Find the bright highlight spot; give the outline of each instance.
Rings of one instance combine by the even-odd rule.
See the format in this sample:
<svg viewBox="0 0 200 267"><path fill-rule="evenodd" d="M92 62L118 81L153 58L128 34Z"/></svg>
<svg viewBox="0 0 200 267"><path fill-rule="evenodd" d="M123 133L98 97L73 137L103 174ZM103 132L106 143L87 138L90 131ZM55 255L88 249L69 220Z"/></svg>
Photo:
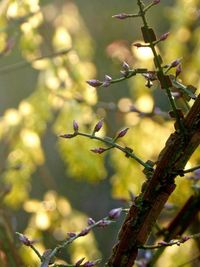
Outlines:
<svg viewBox="0 0 200 267"><path fill-rule="evenodd" d="M10 19L11 18L17 17L18 13L18 9L17 2L12 2L14 3L10 3L7 11L7 15Z"/></svg>
<svg viewBox="0 0 200 267"><path fill-rule="evenodd" d="M39 212L36 214L35 221L36 225L39 229L43 230L47 230L48 229L50 225L50 221L48 215L44 212Z"/></svg>
<svg viewBox="0 0 200 267"><path fill-rule="evenodd" d="M131 100L128 98L121 98L118 103L118 107L121 112L129 112L130 110L130 108L132 104Z"/></svg>
<svg viewBox="0 0 200 267"><path fill-rule="evenodd" d="M140 111L145 112L151 112L153 108L154 103L152 98L151 96L146 94L147 95L142 95L136 102L135 104Z"/></svg>
<svg viewBox="0 0 200 267"><path fill-rule="evenodd" d="M40 146L40 141L39 137L35 132L28 130L23 130L21 133L21 138L24 144L25 145L31 148L35 148Z"/></svg>
<svg viewBox="0 0 200 267"><path fill-rule="evenodd" d="M4 117L5 121L8 125L13 126L17 125L19 123L21 118L17 110L13 109L8 109L5 113Z"/></svg>
<svg viewBox="0 0 200 267"><path fill-rule="evenodd" d="M31 114L32 110L32 105L29 103L25 101L22 101L19 106L19 110L21 114L26 116Z"/></svg>
<svg viewBox="0 0 200 267"><path fill-rule="evenodd" d="M72 42L71 38L69 34L64 27L60 27L56 30L56 34L55 34L53 42L56 47L62 49L62 48L64 49L65 48L66 49L71 47L72 43Z"/></svg>
<svg viewBox="0 0 200 267"><path fill-rule="evenodd" d="M132 47L133 51L133 52L137 59L139 59L141 61L151 60L153 59L153 55L152 51L150 47L142 47L138 48L134 46ZM138 41L139 43L141 42L139 41Z"/></svg>

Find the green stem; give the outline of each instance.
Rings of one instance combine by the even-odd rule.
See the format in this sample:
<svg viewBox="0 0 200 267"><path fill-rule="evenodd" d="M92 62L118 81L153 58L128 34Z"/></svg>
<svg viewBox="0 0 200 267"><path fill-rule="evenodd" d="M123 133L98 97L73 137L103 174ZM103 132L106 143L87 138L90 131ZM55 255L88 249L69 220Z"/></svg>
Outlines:
<svg viewBox="0 0 200 267"><path fill-rule="evenodd" d="M179 126L179 128L184 134L185 136L185 128L179 116L177 109L176 104L173 98L169 87L166 85L164 89L165 90L172 108L177 122ZM151 42L151 38L148 39L150 40L149 45L150 47L154 56L155 64L155 68L156 66L163 77L164 77L164 74L163 69L159 60L159 58L155 48L155 44L152 40ZM138 0L138 5L140 10L140 14L143 22L144 27L147 29L149 28L145 15L145 10L144 8L141 0Z"/></svg>
<svg viewBox="0 0 200 267"><path fill-rule="evenodd" d="M109 148L116 148L123 152L124 153L129 157L135 160L140 164L146 168L147 169L153 171L152 166L146 163L138 157L129 149L125 147L125 148L114 142L113 141L112 139L110 140L106 138L102 138L97 136L79 132L79 133L76 134L78 135L98 140L112 147Z"/></svg>
<svg viewBox="0 0 200 267"><path fill-rule="evenodd" d="M30 247L35 253L41 261L41 263L43 259L38 250L32 245L30 245Z"/></svg>

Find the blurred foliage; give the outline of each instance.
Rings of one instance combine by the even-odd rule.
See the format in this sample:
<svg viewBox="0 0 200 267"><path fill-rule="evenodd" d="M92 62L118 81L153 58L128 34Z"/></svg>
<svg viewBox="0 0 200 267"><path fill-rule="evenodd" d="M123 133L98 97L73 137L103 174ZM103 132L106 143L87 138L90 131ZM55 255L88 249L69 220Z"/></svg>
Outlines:
<svg viewBox="0 0 200 267"><path fill-rule="evenodd" d="M67 187L69 177L85 183L99 183L107 178L111 191L112 197L119 199L129 199L129 193L138 194L145 178L141 168L136 162L126 158L119 151L111 150L107 156L92 154L89 150L99 145L92 140L81 138L66 140L59 140L58 135L71 132L74 118L78 123L81 131L91 132L95 124L100 118L105 117L106 125L100 134L113 135L119 127L126 125L131 129L121 142L133 148L135 153L145 160L151 159L155 161L167 138L173 130L173 122L158 115L153 118L141 117L129 109L132 104L143 112L150 112L154 107L158 107L165 112L168 111L169 105L163 92L155 86L150 89L145 86L145 80L141 77L134 78L125 83L97 91L87 85L85 81L96 76L95 59L100 67L99 75L112 74L106 72L112 70L115 75L119 75L120 66L124 60L134 67L145 67L152 68L152 55L146 50L141 51L132 47L131 42L140 41L141 35L137 32L133 34L131 27L137 28L135 22L126 21L121 24L129 34L128 41L120 38L102 47L103 40L111 41L118 28L113 26L113 34L104 27L101 32L99 23L93 23L96 15L101 24L102 17L95 12L86 12L88 4L92 8L102 8L101 12L105 11L105 6L100 2L82 1L64 1L14 0L2 0L0 4L0 54L1 58L0 75L4 87L6 81L12 87L12 94L10 89L4 91L5 97L20 99L12 105L6 107L1 114L0 123L1 187L9 185L13 187L2 203L2 210L9 208L17 214L23 210L27 217L27 224L24 228L24 233L31 238L39 240L37 244L39 250L55 246L56 243L65 238L67 232L80 230L85 227L87 219L85 214L74 209L67 196L51 190L47 191L37 199L32 197L32 188L39 190L40 184L35 185L34 178L39 168L46 165L48 154L52 150L44 148L51 134L55 137L54 142L49 145L55 148L65 166L65 172L62 187ZM168 64L176 58L182 58L184 73L182 78L184 83L200 87L199 63L200 43L199 11L200 1L177 0L170 6L156 8L151 19L157 29L167 27L160 24L162 16L157 17L161 11L170 27L170 38L159 47ZM68 250L62 253L61 260L74 261L83 257L93 261L101 256L93 233L73 243ZM171 204L181 205L193 190L191 181L184 178L177 179L178 186L175 193L170 200ZM168 249L158 265L172 266L176 254L183 255L185 250L177 247ZM25 264L32 266L38 261L33 252L25 247L20 247L20 254ZM112 5L121 13L123 6L130 7L130 2L115 5L115 0L105 13L109 12L109 22L114 11ZM199 149L187 165L188 168L200 164ZM193 252L190 242L187 257L180 257L180 263L187 260ZM97 26L99 35L92 39L90 34ZM20 82L33 89L32 91L22 90ZM32 76L26 76L25 65L29 68ZM72 194L78 199L81 188ZM183 102L179 101L180 107L185 107ZM101 202L101 199L96 199L92 202ZM0 264L3 257L0 252ZM165 224L170 219L166 216ZM57 177L53 177L55 185ZM103 236L104 244L107 237Z"/></svg>

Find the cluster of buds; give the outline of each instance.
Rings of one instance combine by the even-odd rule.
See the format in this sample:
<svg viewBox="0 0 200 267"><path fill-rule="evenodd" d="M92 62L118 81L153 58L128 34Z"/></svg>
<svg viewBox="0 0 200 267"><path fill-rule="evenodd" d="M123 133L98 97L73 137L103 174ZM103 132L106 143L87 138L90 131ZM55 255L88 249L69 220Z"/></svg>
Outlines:
<svg viewBox="0 0 200 267"><path fill-rule="evenodd" d="M81 135L86 136L90 138L95 138L95 134L100 131L103 126L103 118L96 123L96 124L92 132L92 134L86 134L79 132L79 126L78 124L74 119L73 123L73 127L74 131L73 133L69 133L60 135L60 137L68 139L72 138L78 135ZM91 149L92 152L97 154L101 154L106 151L112 148L115 141L120 138L124 137L129 129L130 128L124 128L118 132L114 138L109 138L110 142L109 143L109 147L107 148L100 147L98 148ZM98 137L96 137L96 139L100 139L102 142L107 143L105 139Z"/></svg>
<svg viewBox="0 0 200 267"><path fill-rule="evenodd" d="M123 62L122 66L122 70L120 72L124 77L128 77L128 76L130 72L130 67L128 63L127 62Z"/></svg>
<svg viewBox="0 0 200 267"><path fill-rule="evenodd" d="M148 72L143 74L144 78L146 79L146 83L145 86L149 88L151 88L153 85L153 81L157 80L157 76L155 71L148 71Z"/></svg>
<svg viewBox="0 0 200 267"><path fill-rule="evenodd" d="M192 238L188 236L185 236L183 237L179 240L170 240L169 242L163 241L158 242L158 246L159 245L163 247L167 246L171 246L175 245L179 246L183 243L184 243Z"/></svg>
<svg viewBox="0 0 200 267"><path fill-rule="evenodd" d="M136 14L131 14L123 13L119 13L121 14L117 14L111 17L122 20L129 18L140 17L141 15L140 13ZM151 7L160 3L160 0L153 0L147 7L146 5L145 11L146 11L151 8Z"/></svg>

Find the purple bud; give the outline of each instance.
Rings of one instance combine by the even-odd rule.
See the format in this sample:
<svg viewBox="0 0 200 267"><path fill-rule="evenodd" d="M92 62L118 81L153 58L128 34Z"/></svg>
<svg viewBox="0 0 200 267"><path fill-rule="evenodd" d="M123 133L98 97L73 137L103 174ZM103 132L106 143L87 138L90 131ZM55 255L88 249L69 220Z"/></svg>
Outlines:
<svg viewBox="0 0 200 267"><path fill-rule="evenodd" d="M65 135L61 135L58 137L65 138L69 139L74 137L76 135L72 134L63 134Z"/></svg>
<svg viewBox="0 0 200 267"><path fill-rule="evenodd" d="M122 130L118 133L116 138L119 138L124 137L129 129L130 128L126 128Z"/></svg>
<svg viewBox="0 0 200 267"><path fill-rule="evenodd" d="M88 218L88 225L90 226L94 224L95 224L95 222L92 218Z"/></svg>
<svg viewBox="0 0 200 267"><path fill-rule="evenodd" d="M88 228L86 228L82 230L79 234L79 236L83 236L87 235L90 231L90 229Z"/></svg>
<svg viewBox="0 0 200 267"><path fill-rule="evenodd" d="M189 236L188 236L184 236L184 238L183 236L181 240L183 244L185 242L191 239L190 238Z"/></svg>
<svg viewBox="0 0 200 267"><path fill-rule="evenodd" d="M90 261L88 261L84 263L83 266L86 267L91 267L95 266L95 263Z"/></svg>
<svg viewBox="0 0 200 267"><path fill-rule="evenodd" d="M98 227L105 227L111 224L113 222L108 220L102 219L100 222L99 220Z"/></svg>
<svg viewBox="0 0 200 267"><path fill-rule="evenodd" d="M181 62L180 59L175 59L177 60L172 61L170 65L172 68L175 67L177 67L180 63Z"/></svg>
<svg viewBox="0 0 200 267"><path fill-rule="evenodd" d="M73 126L74 132L78 132L79 127L77 122L74 120L73 122Z"/></svg>
<svg viewBox="0 0 200 267"><path fill-rule="evenodd" d="M30 246L35 242L30 240L26 237L26 236L20 233L17 233L18 237L19 240L26 246Z"/></svg>
<svg viewBox="0 0 200 267"><path fill-rule="evenodd" d="M162 34L159 40L159 41L163 41L167 39L170 33L168 32L163 34Z"/></svg>
<svg viewBox="0 0 200 267"><path fill-rule="evenodd" d="M100 81L95 79L91 79L93 80L88 80L87 82L90 86L94 87L98 87L102 85L104 83Z"/></svg>
<svg viewBox="0 0 200 267"><path fill-rule="evenodd" d="M182 67L180 63L176 69L176 76L177 78L182 71Z"/></svg>
<svg viewBox="0 0 200 267"><path fill-rule="evenodd" d="M112 80L112 78L110 76L106 75L105 76L104 81L102 85L103 87L107 87L111 84Z"/></svg>
<svg viewBox="0 0 200 267"><path fill-rule="evenodd" d="M196 180L200 180L200 169L196 169L194 172L194 179Z"/></svg>
<svg viewBox="0 0 200 267"><path fill-rule="evenodd" d="M142 47L143 45L140 43L135 43L132 45L138 48Z"/></svg>
<svg viewBox="0 0 200 267"><path fill-rule="evenodd" d="M81 265L85 258L82 258L76 262L75 265L77 267Z"/></svg>
<svg viewBox="0 0 200 267"><path fill-rule="evenodd" d="M95 125L94 129L94 133L97 132L102 128L103 124L103 119L102 119Z"/></svg>
<svg viewBox="0 0 200 267"><path fill-rule="evenodd" d="M111 17L113 18L122 19L120 20L126 19L130 17L130 15L125 13L120 13L122 14L117 14Z"/></svg>
<svg viewBox="0 0 200 267"><path fill-rule="evenodd" d="M102 147L93 149L90 150L94 153L101 154L107 150L104 148L100 148Z"/></svg>
<svg viewBox="0 0 200 267"><path fill-rule="evenodd" d="M119 218L121 214L122 210L122 208L117 208L110 210L109 215L108 213L109 218L115 220Z"/></svg>
<svg viewBox="0 0 200 267"><path fill-rule="evenodd" d="M168 243L164 241L160 241L159 243L158 241L158 245L164 246L168 246Z"/></svg>
<svg viewBox="0 0 200 267"><path fill-rule="evenodd" d="M68 232L67 235L71 238L75 237L77 235L73 232Z"/></svg>
<svg viewBox="0 0 200 267"><path fill-rule="evenodd" d="M130 68L129 64L128 63L124 61L122 67L123 69L128 71Z"/></svg>

